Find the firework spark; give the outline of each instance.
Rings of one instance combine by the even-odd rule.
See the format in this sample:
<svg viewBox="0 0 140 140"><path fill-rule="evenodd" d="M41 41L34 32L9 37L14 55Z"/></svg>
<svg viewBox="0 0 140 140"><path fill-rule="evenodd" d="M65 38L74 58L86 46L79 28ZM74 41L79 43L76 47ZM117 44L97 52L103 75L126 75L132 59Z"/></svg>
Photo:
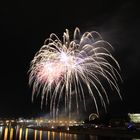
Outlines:
<svg viewBox="0 0 140 140"><path fill-rule="evenodd" d="M79 28L76 28L74 32L73 38L71 41L69 34L69 30L66 30L63 35L63 41L61 41L53 32L49 38L45 40L44 44L39 51L35 54L34 58L31 62L29 80L29 84L32 85L33 91L32 95L32 99L34 99L34 95L38 95L40 92L42 97L41 104L42 108L44 101L44 97L47 106L48 100L49 97L50 101L50 109L54 117L59 114L59 107L61 98L63 98L65 103L65 110L69 110L68 111L70 115L72 104L72 96L76 97L75 98L76 106L77 110L79 110L79 99L82 100L85 109L86 111L86 105L85 94L89 94L92 97L97 113L99 112L98 107L98 103L94 93L96 92L100 98L100 101L106 110L106 104L110 103L109 102L109 98L105 88L101 81L101 78L107 81L107 82L111 88L116 90L121 99L120 91L118 85L118 79L121 79L119 72L120 71L120 67L117 61L112 55L109 50L113 48L108 42L104 41L99 33L95 31L90 32L86 32L81 36ZM84 92L83 85L88 89L88 92ZM113 65L109 64L113 62Z"/></svg>

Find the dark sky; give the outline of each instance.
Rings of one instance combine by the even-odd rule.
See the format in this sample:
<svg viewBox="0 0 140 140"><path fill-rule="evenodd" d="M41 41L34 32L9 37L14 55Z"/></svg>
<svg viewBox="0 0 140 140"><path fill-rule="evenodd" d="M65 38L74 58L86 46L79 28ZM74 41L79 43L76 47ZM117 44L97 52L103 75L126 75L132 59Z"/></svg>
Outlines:
<svg viewBox="0 0 140 140"><path fill-rule="evenodd" d="M31 103L31 89L28 85L28 76L27 71L28 71L30 62L35 54L43 44L43 41L48 37L50 33L55 32L60 38L67 27L72 32L75 27L79 27L82 32L95 30L101 34L103 38L112 44L115 49L114 55L121 67L121 74L124 82L120 85L121 93L123 97L123 103L112 97L111 111L138 112L140 112L140 93L139 91L140 67L140 17L139 4L133 0L121 1L116 0L111 2L107 1L97 0L79 2L66 1L62 4L57 2L39 1L38 2L31 0L21 0L19 1L6 1L0 4L0 37L1 59L1 74L0 78L1 83L0 100L0 117L34 116L43 113L40 109L40 103Z"/></svg>

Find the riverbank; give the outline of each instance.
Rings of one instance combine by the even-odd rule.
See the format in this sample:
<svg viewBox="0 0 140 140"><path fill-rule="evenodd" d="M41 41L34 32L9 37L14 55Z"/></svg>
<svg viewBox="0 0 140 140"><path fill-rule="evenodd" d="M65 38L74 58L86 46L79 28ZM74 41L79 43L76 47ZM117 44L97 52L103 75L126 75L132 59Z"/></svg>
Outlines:
<svg viewBox="0 0 140 140"><path fill-rule="evenodd" d="M129 130L125 128L110 128L106 127L100 128L89 128L75 127L71 126L73 127L68 127L68 129L64 128L57 128L41 127L38 126L34 127L29 127L30 129L34 129L39 130L46 131L61 132L73 134L84 134L100 136L118 137L125 138L140 138L140 131L139 129L134 131Z"/></svg>

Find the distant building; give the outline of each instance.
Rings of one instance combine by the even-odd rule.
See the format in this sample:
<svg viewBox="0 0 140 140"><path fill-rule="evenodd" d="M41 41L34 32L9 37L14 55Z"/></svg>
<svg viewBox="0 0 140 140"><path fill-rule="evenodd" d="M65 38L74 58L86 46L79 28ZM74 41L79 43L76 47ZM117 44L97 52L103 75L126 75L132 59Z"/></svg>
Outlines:
<svg viewBox="0 0 140 140"><path fill-rule="evenodd" d="M134 123L137 127L140 127L140 113L128 113L128 116L130 120L130 122Z"/></svg>
<svg viewBox="0 0 140 140"><path fill-rule="evenodd" d="M131 122L136 123L140 123L140 113L128 113L128 117L129 116Z"/></svg>

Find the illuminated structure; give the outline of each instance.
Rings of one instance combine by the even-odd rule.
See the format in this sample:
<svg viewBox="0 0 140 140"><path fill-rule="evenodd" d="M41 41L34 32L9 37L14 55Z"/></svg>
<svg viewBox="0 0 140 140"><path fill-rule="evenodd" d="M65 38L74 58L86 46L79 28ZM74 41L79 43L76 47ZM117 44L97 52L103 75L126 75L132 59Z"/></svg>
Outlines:
<svg viewBox="0 0 140 140"><path fill-rule="evenodd" d="M92 121L100 117L96 114L94 113L93 113L89 115L89 121Z"/></svg>
<svg viewBox="0 0 140 140"><path fill-rule="evenodd" d="M136 123L140 123L140 113L128 113L128 117L129 116L131 122Z"/></svg>

